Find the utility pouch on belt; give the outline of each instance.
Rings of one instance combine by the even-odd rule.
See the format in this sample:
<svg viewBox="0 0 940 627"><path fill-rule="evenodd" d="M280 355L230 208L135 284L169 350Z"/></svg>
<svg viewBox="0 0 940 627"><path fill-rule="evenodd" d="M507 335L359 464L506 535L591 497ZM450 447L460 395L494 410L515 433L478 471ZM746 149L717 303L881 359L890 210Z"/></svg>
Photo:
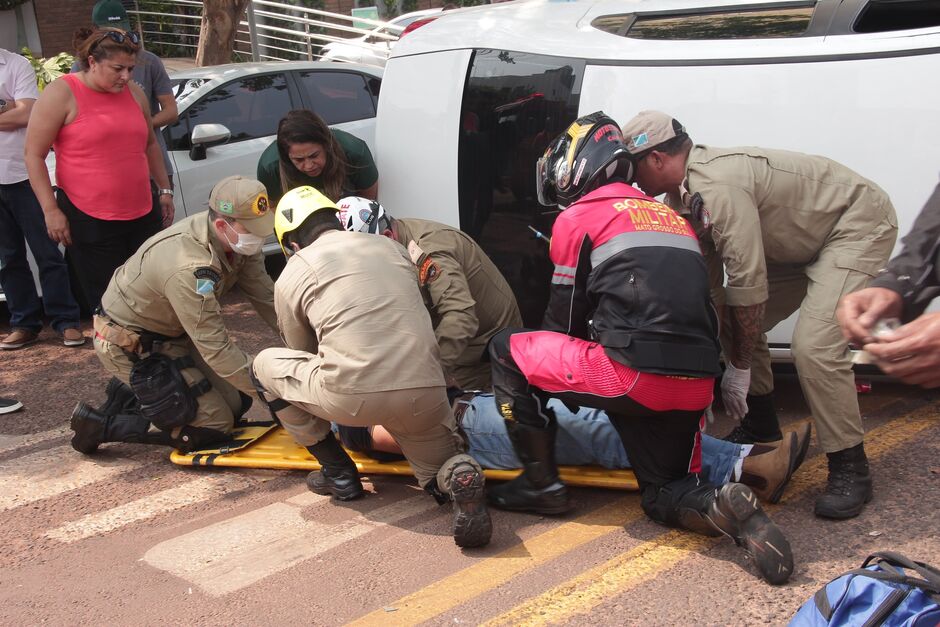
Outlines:
<svg viewBox="0 0 940 627"><path fill-rule="evenodd" d="M127 329L111 321L107 316L95 315L93 318L93 324L96 335L100 337L104 340L132 354L139 354L141 351L141 336L137 333Z"/></svg>
<svg viewBox="0 0 940 627"><path fill-rule="evenodd" d="M198 404L196 399L210 389L211 385L206 378L191 387L184 380L181 370L195 365L192 359L187 356L175 359L159 353L152 353L147 357L134 363L131 369L129 383L141 403L141 413L161 430L168 430L188 424L195 418Z"/></svg>

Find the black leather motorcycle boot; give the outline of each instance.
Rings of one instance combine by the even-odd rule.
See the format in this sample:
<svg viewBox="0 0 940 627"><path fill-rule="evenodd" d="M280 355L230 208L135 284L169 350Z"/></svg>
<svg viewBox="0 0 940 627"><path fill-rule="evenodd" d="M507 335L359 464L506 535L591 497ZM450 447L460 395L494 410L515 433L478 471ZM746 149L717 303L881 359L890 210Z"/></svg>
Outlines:
<svg viewBox="0 0 940 627"><path fill-rule="evenodd" d="M729 537L753 559L761 577L773 585L785 584L793 572L793 558L789 543L781 531L764 512L756 496L747 486L737 483L729 483L717 489L708 484L685 495L679 503L679 524L684 528L707 535L714 535L718 532Z"/></svg>
<svg viewBox="0 0 940 627"><path fill-rule="evenodd" d="M306 480L309 489L315 493L323 495L330 495L337 500L346 501L356 499L364 495L364 490L360 480L358 471L353 461L339 443L330 432L324 440L306 448L317 460L321 465L321 470L309 473Z"/></svg>
<svg viewBox="0 0 940 627"><path fill-rule="evenodd" d="M741 444L760 443L776 445L782 441L783 437L774 405L773 392L763 395L747 395L748 412L739 424L730 432L720 439Z"/></svg>
<svg viewBox="0 0 940 627"><path fill-rule="evenodd" d="M106 386L106 401L99 407L97 411L107 416L128 412L135 413L139 408L139 403L137 398L131 387L113 376Z"/></svg>
<svg viewBox="0 0 940 627"><path fill-rule="evenodd" d="M569 496L565 485L560 481L554 455L555 436L558 424L553 420L548 428L541 428L506 420L506 427L515 450L523 465L523 473L509 482L488 488L487 498L490 504L497 508L551 515L567 512L571 507Z"/></svg>
<svg viewBox="0 0 940 627"><path fill-rule="evenodd" d="M70 443L74 449L86 455L94 454L100 444L107 442L116 442L162 444L170 444L168 436L156 431L152 437L149 432L150 422L145 418L137 414L118 414L111 416L105 415L83 402L78 402L71 415L70 425L74 433Z"/></svg>
<svg viewBox="0 0 940 627"><path fill-rule="evenodd" d="M815 504L815 514L820 517L835 519L845 519L854 517L861 513L865 505L873 498L873 483L863 442L854 447L833 453L827 453L829 474L826 488Z"/></svg>

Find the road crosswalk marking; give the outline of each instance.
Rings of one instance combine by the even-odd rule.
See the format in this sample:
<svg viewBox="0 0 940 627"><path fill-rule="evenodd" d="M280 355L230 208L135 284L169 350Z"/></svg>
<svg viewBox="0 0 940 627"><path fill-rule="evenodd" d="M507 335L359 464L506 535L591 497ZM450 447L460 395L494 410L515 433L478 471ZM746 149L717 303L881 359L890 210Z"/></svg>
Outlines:
<svg viewBox="0 0 940 627"><path fill-rule="evenodd" d="M130 457L97 457L93 459L79 454L66 445L0 462L0 512L54 496L102 481L142 465L142 462Z"/></svg>
<svg viewBox="0 0 940 627"><path fill-rule="evenodd" d="M0 435L0 455L9 452L25 447L53 440L67 435L72 433L70 427L66 426L62 426L49 430L33 434L17 435Z"/></svg>
<svg viewBox="0 0 940 627"><path fill-rule="evenodd" d="M361 514L341 523L324 524L304 517L301 510L306 506L328 501L329 497L304 493L300 499L273 504L197 530L159 544L143 555L145 562L194 584L209 595L220 596L234 592L384 526L392 524L437 507L433 500L422 494Z"/></svg>
<svg viewBox="0 0 940 627"><path fill-rule="evenodd" d="M163 514L249 486L253 483L247 476L235 474L215 474L195 479L178 486L170 488L101 512L90 514L49 531L44 535L67 544L90 537L114 531L128 525Z"/></svg>

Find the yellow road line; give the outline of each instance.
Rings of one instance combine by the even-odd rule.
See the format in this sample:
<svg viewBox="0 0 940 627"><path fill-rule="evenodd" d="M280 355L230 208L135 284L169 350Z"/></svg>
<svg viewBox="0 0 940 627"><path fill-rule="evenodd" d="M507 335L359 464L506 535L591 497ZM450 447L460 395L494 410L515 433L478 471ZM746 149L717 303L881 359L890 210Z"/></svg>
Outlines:
<svg viewBox="0 0 940 627"><path fill-rule="evenodd" d="M562 622L574 616L585 614L614 595L619 594L651 579L688 557L690 553L715 544L717 540L681 531L671 531L660 536L585 572L525 602L485 623L487 627L502 625L543 625ZM876 459L930 427L936 425L937 408L928 405L890 423L872 430L866 437L866 453L870 459ZM791 484L788 494L789 500L826 481L824 455L819 455L808 462Z"/></svg>
<svg viewBox="0 0 940 627"><path fill-rule="evenodd" d="M621 497L604 506L453 574L389 605L398 611L377 610L351 623L357 626L411 625L428 620L452 608L469 601L511 579L520 573L545 563L591 541L618 530L644 515L635 497Z"/></svg>

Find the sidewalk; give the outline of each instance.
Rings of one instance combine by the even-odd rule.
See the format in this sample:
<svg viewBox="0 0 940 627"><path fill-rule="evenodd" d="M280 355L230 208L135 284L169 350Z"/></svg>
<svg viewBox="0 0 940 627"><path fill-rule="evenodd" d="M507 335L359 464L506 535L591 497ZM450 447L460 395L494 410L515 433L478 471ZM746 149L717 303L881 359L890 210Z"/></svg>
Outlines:
<svg viewBox="0 0 940 627"><path fill-rule="evenodd" d="M168 72L174 71L187 70L196 67L195 60L194 58L162 58L163 64Z"/></svg>

